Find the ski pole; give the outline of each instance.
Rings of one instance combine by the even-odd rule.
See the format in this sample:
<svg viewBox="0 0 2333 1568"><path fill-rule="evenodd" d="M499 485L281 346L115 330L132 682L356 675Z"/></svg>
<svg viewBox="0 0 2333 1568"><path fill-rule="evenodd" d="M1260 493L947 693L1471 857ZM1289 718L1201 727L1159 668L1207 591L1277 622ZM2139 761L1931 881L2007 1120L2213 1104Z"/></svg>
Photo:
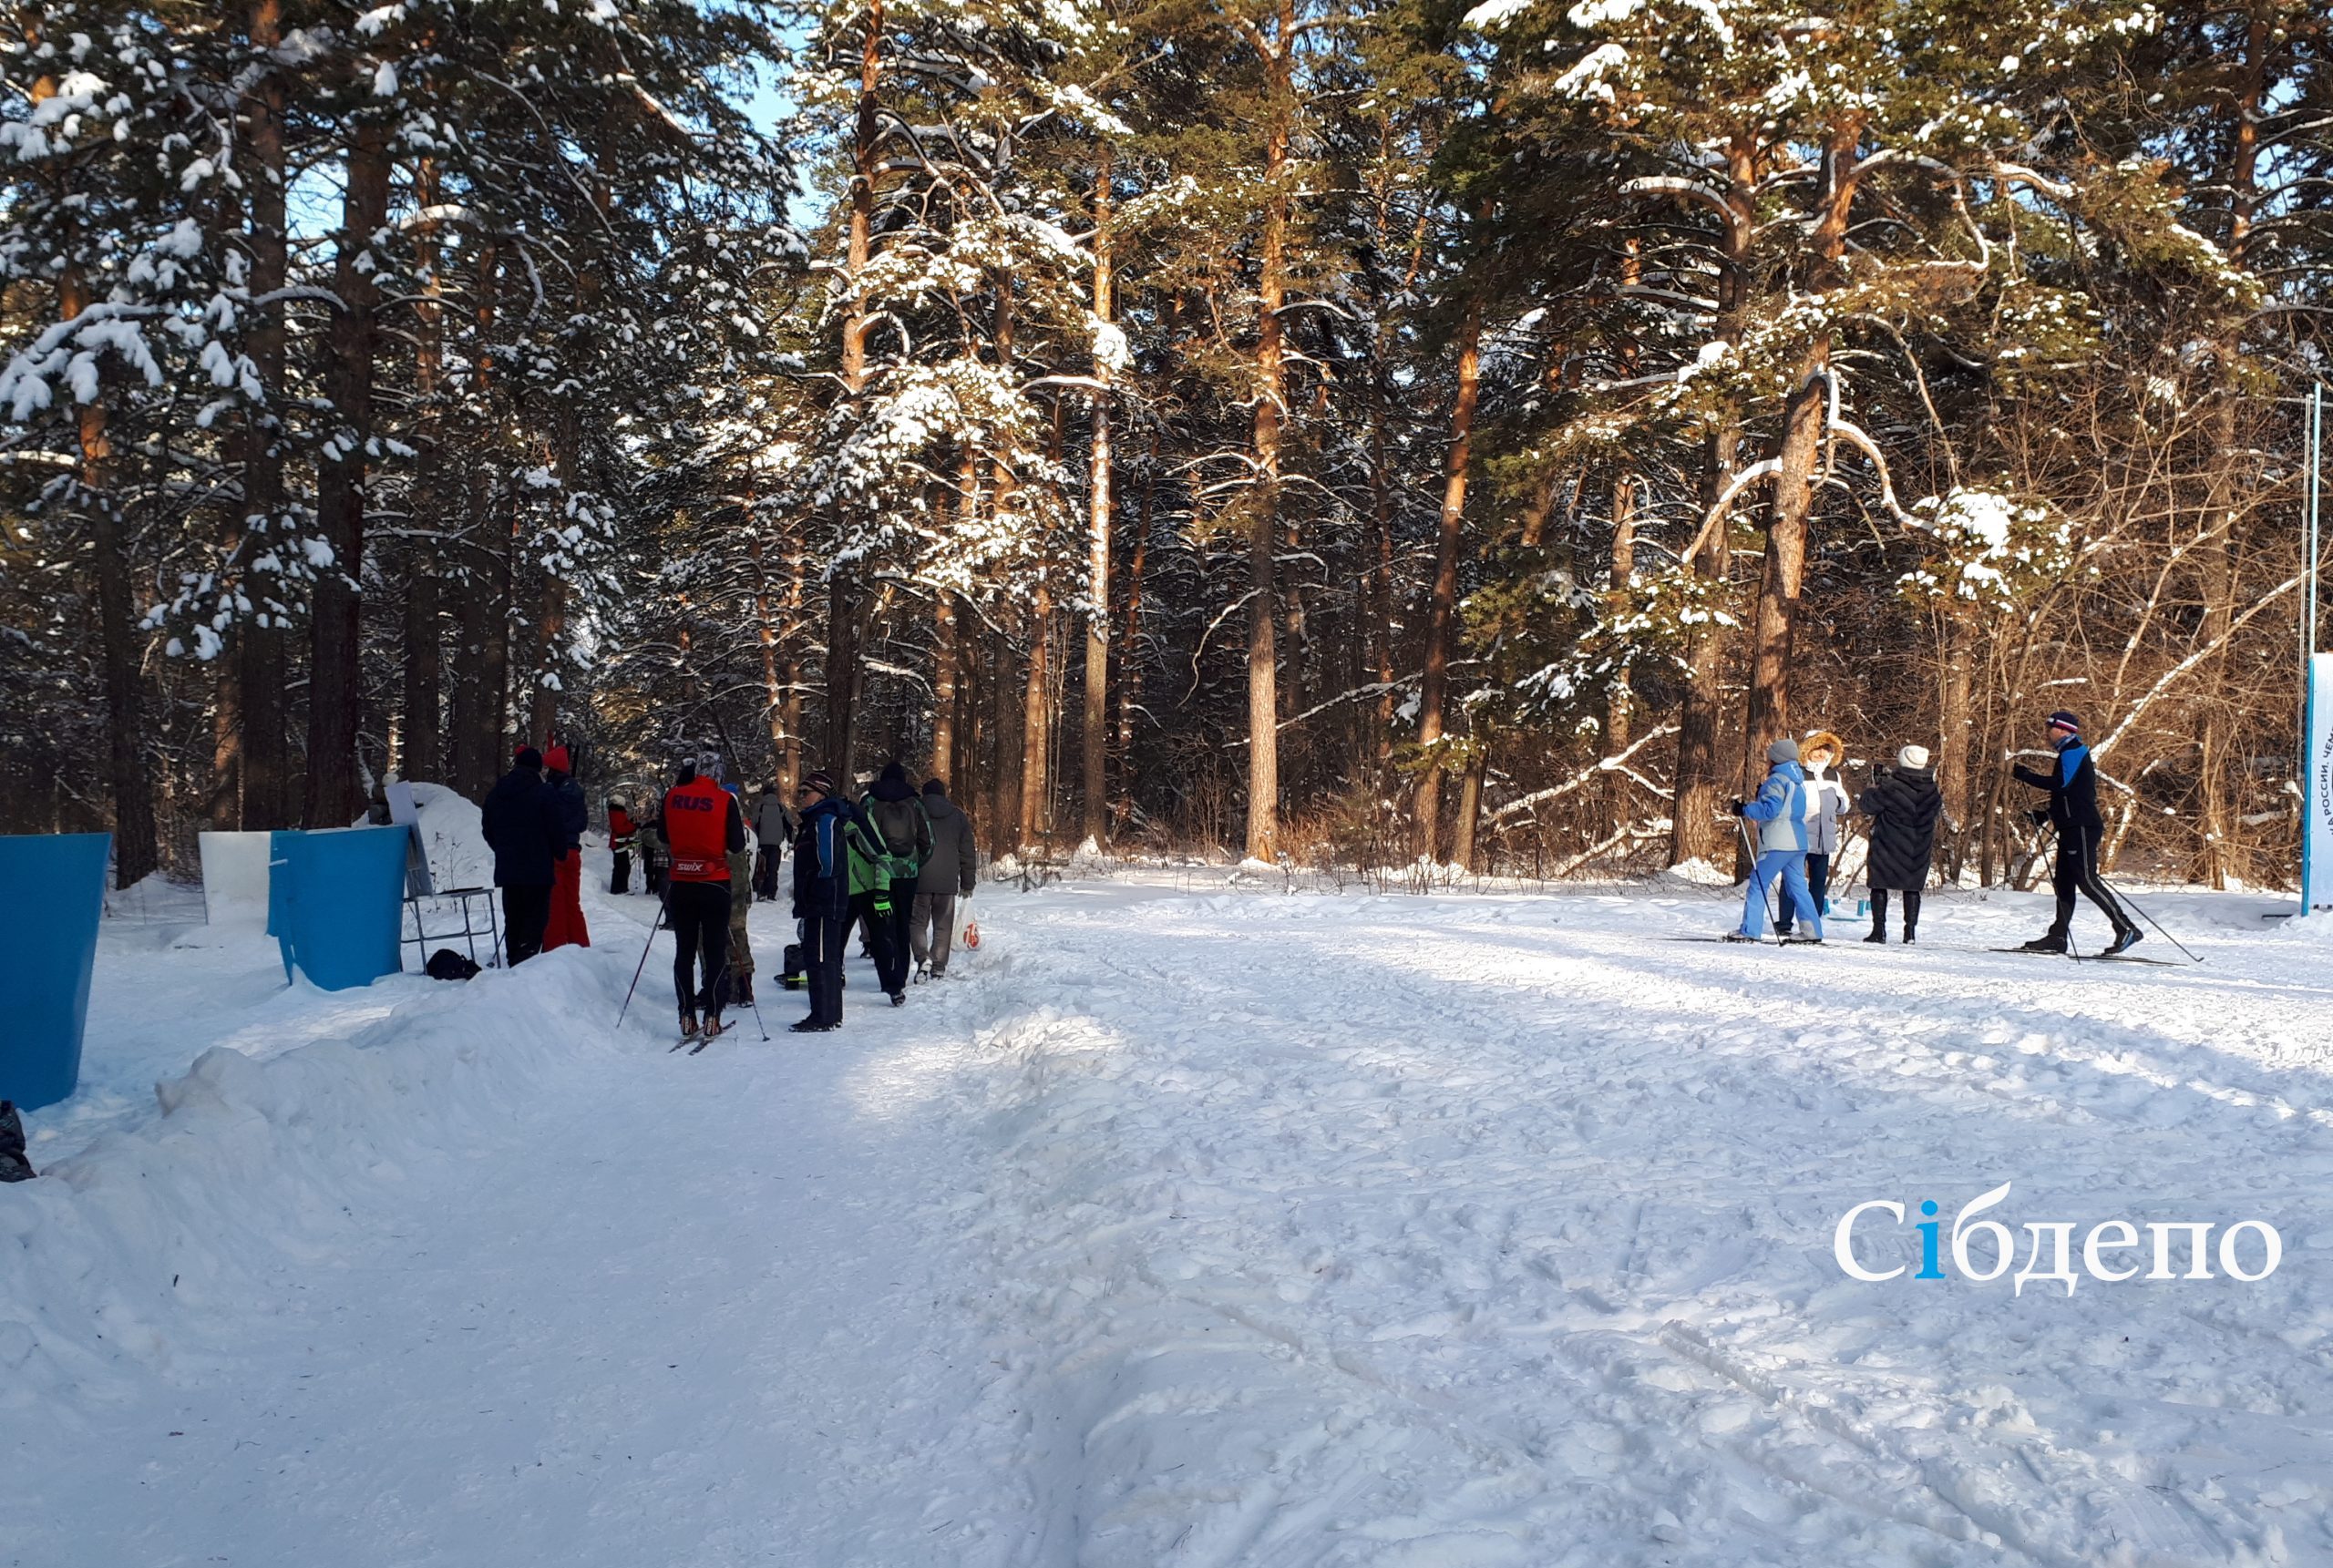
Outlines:
<svg viewBox="0 0 2333 1568"><path fill-rule="evenodd" d="M2166 930L2145 910L2131 898L2125 890L2108 882L2101 874L2097 879L2122 903L2127 905L2192 961L2199 964L2205 961L2188 949Z"/></svg>
<svg viewBox="0 0 2333 1568"><path fill-rule="evenodd" d="M643 950L619 1014L616 1027L620 1028L644 968L645 960L653 945L653 937L665 922L668 910L669 883L666 891L660 898L659 915L643 944Z"/></svg>
<svg viewBox="0 0 2333 1568"><path fill-rule="evenodd" d="M1774 891L1771 884L1761 883L1762 904L1774 930L1776 945L1781 945L1782 939L1777 906L1774 901ZM1758 876L1759 856L1748 832L1746 818L1737 814L1735 819L1745 850L1749 856L1752 869L1750 874L1754 881Z"/></svg>

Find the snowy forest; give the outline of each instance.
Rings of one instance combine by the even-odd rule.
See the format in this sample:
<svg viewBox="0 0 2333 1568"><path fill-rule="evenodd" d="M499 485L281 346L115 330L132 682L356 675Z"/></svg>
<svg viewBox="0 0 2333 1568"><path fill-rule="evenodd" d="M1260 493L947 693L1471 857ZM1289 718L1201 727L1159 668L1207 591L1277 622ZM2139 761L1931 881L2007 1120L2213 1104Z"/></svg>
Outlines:
<svg viewBox="0 0 2333 1568"><path fill-rule="evenodd" d="M1722 802L1757 778L1767 737L1830 727L1863 759L1932 747L1948 804L1943 870L1989 883L2027 876L2038 841L2003 768L2057 706L2084 714L2120 862L2224 887L2293 881L2306 395L2333 344L2333 21L2315 0L1851 0L1814 9L1756 0L35 0L8 6L0 313L0 831L114 830L118 881L192 864L196 830L348 824L396 776L483 793L521 739L565 739L595 803L710 746L747 783L902 761L949 779L990 851L1219 852L1306 864L1445 864L1546 876L1729 856Z"/></svg>

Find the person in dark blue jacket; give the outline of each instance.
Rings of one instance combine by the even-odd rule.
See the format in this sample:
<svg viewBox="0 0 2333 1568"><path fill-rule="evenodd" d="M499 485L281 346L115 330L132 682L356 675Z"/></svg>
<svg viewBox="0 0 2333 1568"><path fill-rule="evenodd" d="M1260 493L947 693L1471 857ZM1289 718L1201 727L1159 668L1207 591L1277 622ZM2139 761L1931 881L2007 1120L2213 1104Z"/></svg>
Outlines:
<svg viewBox="0 0 2333 1568"><path fill-rule="evenodd" d="M2046 934L2022 945L2027 951L2063 953L2068 950L2077 891L2088 898L2112 921L2114 936L2101 956L2112 956L2126 950L2143 935L2104 884L2099 868L2103 824L2098 806L2095 765L2081 738L2080 720L2071 712L2059 711L2050 714L2048 734L2056 762L2047 773L2016 766L2012 775L2020 782L2050 792L2049 802L2030 813L2033 821L2053 825L2057 838L2053 878L2057 913Z"/></svg>
<svg viewBox="0 0 2333 1568"><path fill-rule="evenodd" d="M837 795L832 776L821 771L806 775L797 793L798 824L794 845L792 909L798 926L811 1012L790 1028L797 1033L838 1029L842 1020L842 973L846 936L850 921L849 855L845 830L857 815L850 805Z"/></svg>
<svg viewBox="0 0 2333 1568"><path fill-rule="evenodd" d="M550 916L557 857L563 843L559 804L543 777L541 753L529 745L518 752L513 768L494 785L481 806L481 832L495 856L495 884L501 888L508 963L513 967L541 951Z"/></svg>
<svg viewBox="0 0 2333 1568"><path fill-rule="evenodd" d="M1805 871L1811 828L1821 809L1820 798L1807 785L1795 742L1784 737L1772 743L1765 753L1771 770L1753 800L1732 802L1732 813L1747 821L1760 823L1759 850L1746 889L1742 923L1726 939L1755 942L1763 937L1768 889L1779 882L1804 929L1804 935L1783 938L1817 946L1824 938L1821 913L1812 896Z"/></svg>

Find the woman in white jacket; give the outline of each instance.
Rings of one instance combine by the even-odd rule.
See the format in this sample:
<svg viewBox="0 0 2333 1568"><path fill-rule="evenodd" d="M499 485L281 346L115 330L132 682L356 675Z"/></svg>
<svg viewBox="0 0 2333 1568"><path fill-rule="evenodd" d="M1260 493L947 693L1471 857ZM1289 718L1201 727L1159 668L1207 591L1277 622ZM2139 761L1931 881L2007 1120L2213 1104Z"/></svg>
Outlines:
<svg viewBox="0 0 2333 1568"><path fill-rule="evenodd" d="M1810 734L1801 745L1800 755L1814 815L1808 823L1808 849L1805 864L1806 880L1815 908L1827 911L1827 889L1833 859L1840 848L1844 820L1852 808L1852 800L1834 774L1844 758L1844 743L1835 733L1819 730ZM1793 912L1785 899L1776 917L1777 932L1787 937L1792 928Z"/></svg>

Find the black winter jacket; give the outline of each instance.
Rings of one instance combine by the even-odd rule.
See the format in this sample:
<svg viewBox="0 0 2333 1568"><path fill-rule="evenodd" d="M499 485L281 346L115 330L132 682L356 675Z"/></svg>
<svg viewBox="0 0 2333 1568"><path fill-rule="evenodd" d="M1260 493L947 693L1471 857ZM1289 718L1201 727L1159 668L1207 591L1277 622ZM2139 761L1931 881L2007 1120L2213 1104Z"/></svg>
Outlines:
<svg viewBox="0 0 2333 1568"><path fill-rule="evenodd" d="M552 798L560 831L560 848L567 854L578 851L589 820L588 801L580 785L568 774L553 773L547 785Z"/></svg>
<svg viewBox="0 0 2333 1568"><path fill-rule="evenodd" d="M915 890L920 894L971 895L977 884L978 855L969 817L944 795L927 791L922 797L924 809L930 824L931 851L921 870Z"/></svg>
<svg viewBox="0 0 2333 1568"><path fill-rule="evenodd" d="M1942 810L1941 794L1931 769L1897 769L1876 778L1856 798L1856 810L1874 818L1869 835L1868 885L1873 890L1919 891L1925 887L1929 876L1937 827Z"/></svg>
<svg viewBox="0 0 2333 1568"><path fill-rule="evenodd" d="M2077 738L2071 738L2061 746L2053 770L2046 774L2020 766L2012 774L2020 782L2050 792L2048 803L2030 814L2036 823L2046 820L2062 834L2070 830L2102 832L2103 822L2098 808L2095 768L2088 747Z"/></svg>
<svg viewBox="0 0 2333 1568"><path fill-rule="evenodd" d="M554 863L562 843L558 805L550 787L534 769L514 767L495 784L481 806L481 833L495 854L495 882L498 886L550 887L555 882Z"/></svg>

